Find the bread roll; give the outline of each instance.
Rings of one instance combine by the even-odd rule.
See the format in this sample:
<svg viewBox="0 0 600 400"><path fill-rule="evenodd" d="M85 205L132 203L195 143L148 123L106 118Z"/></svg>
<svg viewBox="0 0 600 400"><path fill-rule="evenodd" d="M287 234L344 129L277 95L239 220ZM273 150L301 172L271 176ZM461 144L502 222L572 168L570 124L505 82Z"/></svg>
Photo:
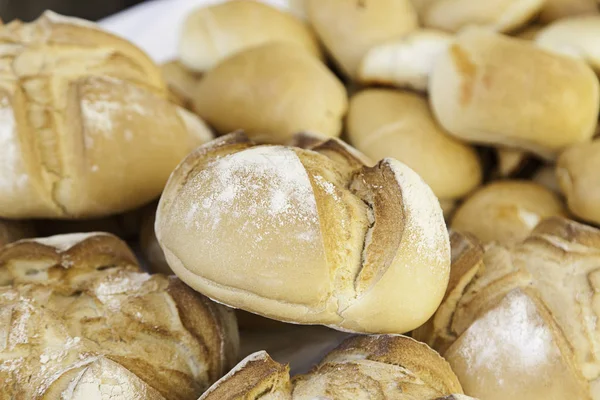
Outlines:
<svg viewBox="0 0 600 400"><path fill-rule="evenodd" d="M171 101L187 109L192 109L192 100L195 89L202 76L202 74L194 72L187 68L179 61L175 60L162 64L161 67L162 73L170 92Z"/></svg>
<svg viewBox="0 0 600 400"><path fill-rule="evenodd" d="M536 36L535 42L539 46L545 49L567 55L582 59L592 67L596 73L600 73L600 45L598 39L600 36L600 14L589 16L578 16L562 19L551 24L540 31Z"/></svg>
<svg viewBox="0 0 600 400"><path fill-rule="evenodd" d="M525 151L509 148L496 148L497 166L497 175L504 178L518 174L530 158L530 154Z"/></svg>
<svg viewBox="0 0 600 400"><path fill-rule="evenodd" d="M358 80L364 83L375 83L410 88L421 91L427 91L430 75L437 57L450 46L452 36L440 31L428 29L417 29L399 39L375 46L368 51L362 60L358 69Z"/></svg>
<svg viewBox="0 0 600 400"><path fill-rule="evenodd" d="M131 44L99 29L96 25L78 19L61 17L49 11L32 23L13 22L0 28L0 65L3 71L0 98L0 174L3 178L0 188L0 217L19 219L28 218L94 218L130 210L146 203L159 195L171 171L189 150L186 128L174 105L169 102L160 71L144 53Z"/></svg>
<svg viewBox="0 0 600 400"><path fill-rule="evenodd" d="M596 349L600 341L595 322L600 313L596 300L598 268L600 264L600 231L575 222L559 218L552 218L539 224L530 237L512 249L488 245L482 257L465 257L462 264L453 263L448 295L434 318L413 335L440 350L457 374L466 393L485 399L543 400L554 399L600 399L598 380L600 362ZM469 246L453 240L471 256L475 254ZM441 311L446 317L436 319ZM453 282L461 282L451 289Z"/></svg>
<svg viewBox="0 0 600 400"><path fill-rule="evenodd" d="M564 18L581 15L590 14L598 14L598 5L596 0L546 0L539 17L540 21L547 23Z"/></svg>
<svg viewBox="0 0 600 400"><path fill-rule="evenodd" d="M525 24L540 11L546 0L490 0L486 1L474 0L436 0L427 8L423 18L424 26L453 32L457 32L463 27L475 25L501 32L511 31Z"/></svg>
<svg viewBox="0 0 600 400"><path fill-rule="evenodd" d="M532 178L532 181L547 188L547 189L560 195L561 195L561 191L556 174L556 166L548 164L541 167L535 172Z"/></svg>
<svg viewBox="0 0 600 400"><path fill-rule="evenodd" d="M344 0L306 0L307 12L311 23L325 46L345 75L352 78L356 77L360 62L368 51L373 47L390 40L399 38L417 28L418 24L416 11L409 0L348 1Z"/></svg>
<svg viewBox="0 0 600 400"><path fill-rule="evenodd" d="M5 276L0 287L0 337L5 338L0 348L0 399L31 399L35 398L80 400L118 398L123 399L168 400L196 398L228 369L235 358L238 340L235 320L231 312L194 292L174 277L170 278L136 272L135 259L126 245L115 237L105 234L58 236L14 243L0 250L0 275Z"/></svg>
<svg viewBox="0 0 600 400"><path fill-rule="evenodd" d="M9 243L25 238L35 236L34 231L32 224L28 222L20 221L4 220L0 219L0 248Z"/></svg>
<svg viewBox="0 0 600 400"><path fill-rule="evenodd" d="M369 89L358 93L351 98L347 123L347 131L350 142L359 150L375 161L389 156L403 162L419 174L432 189L436 196L444 200L460 198L470 192L481 183L482 175L480 162L476 152L471 146L462 143L446 133L434 119L426 99L414 93L383 89Z"/></svg>
<svg viewBox="0 0 600 400"><path fill-rule="evenodd" d="M561 190L565 194L569 208L574 214L583 219L595 224L600 225L600 139L595 139L592 143L573 146L562 153L557 162L556 173Z"/></svg>
<svg viewBox="0 0 600 400"><path fill-rule="evenodd" d="M347 101L345 89L336 77L319 61L306 52L280 43L272 43L246 50L231 57L206 74L197 87L194 99L194 107L196 112L207 121L221 134L229 133L237 129L244 129L249 136L259 141L281 143L288 141L296 133L302 131L313 131L329 136L339 136L342 126L342 118L346 111Z"/></svg>
<svg viewBox="0 0 600 400"><path fill-rule="evenodd" d="M200 8L190 13L186 18L181 31L178 51L181 62L188 68L196 72L205 72L211 69L225 59L241 51L268 43L275 42L282 42L293 47L300 47L315 56L320 58L320 51L318 41L308 26L302 21L287 13L278 10L258 1L240 0L234 0L215 5Z"/></svg>
<svg viewBox="0 0 600 400"><path fill-rule="evenodd" d="M461 385L445 360L429 347L408 337L389 335L379 336L356 336L348 339L329 354L307 374L294 377L290 386L288 367L275 363L266 352L258 352L249 356L208 390L199 400L266 399L307 400L318 399L352 400L359 399L414 400L472 399L463 395Z"/></svg>
<svg viewBox="0 0 600 400"><path fill-rule="evenodd" d="M430 82L430 101L435 114L443 127L463 140L518 148L531 151L545 158L553 158L557 153L571 144L587 141L592 137L597 121L599 105L599 87L598 80L592 70L583 62L536 48L524 41L473 28L458 35L456 42L437 60Z"/></svg>
<svg viewBox="0 0 600 400"><path fill-rule="evenodd" d="M174 172L161 198L157 212L156 235L169 264L178 276L195 289L224 304L275 319L302 324L320 324L355 332L405 332L423 323L436 309L446 287L449 262L448 236L439 204L432 191L415 172L396 160L384 159L372 168L366 167L335 138L310 150L280 146L254 146L240 133L225 136L199 148L187 157Z"/></svg>
<svg viewBox="0 0 600 400"><path fill-rule="evenodd" d="M496 241L508 245L519 243L526 238L541 220L554 216L562 216L567 213L559 196L542 186L529 181L508 180L492 182L475 191L455 212L452 219L451 227L456 230L471 233L484 242Z"/></svg>

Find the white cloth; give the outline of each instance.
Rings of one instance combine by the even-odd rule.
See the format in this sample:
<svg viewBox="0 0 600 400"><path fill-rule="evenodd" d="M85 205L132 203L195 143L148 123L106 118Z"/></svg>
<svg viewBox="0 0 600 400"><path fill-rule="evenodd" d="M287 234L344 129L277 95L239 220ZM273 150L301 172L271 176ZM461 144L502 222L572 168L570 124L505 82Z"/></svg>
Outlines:
<svg viewBox="0 0 600 400"><path fill-rule="evenodd" d="M143 3L99 21L100 25L105 29L127 39L141 48L159 64L176 58L178 39L182 23L189 12L194 9L199 7L223 2L225 0L156 0ZM263 2L285 10L288 9L290 0L260 0Z"/></svg>

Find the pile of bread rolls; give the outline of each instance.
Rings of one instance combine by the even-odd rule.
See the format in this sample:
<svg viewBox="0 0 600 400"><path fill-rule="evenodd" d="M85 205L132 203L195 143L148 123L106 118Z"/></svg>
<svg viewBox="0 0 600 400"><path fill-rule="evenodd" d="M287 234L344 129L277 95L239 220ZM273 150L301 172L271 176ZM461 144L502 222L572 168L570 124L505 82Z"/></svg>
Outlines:
<svg viewBox="0 0 600 400"><path fill-rule="evenodd" d="M279 2L280 9L258 0L215 1L190 13L180 28L179 58L159 66L134 45L90 22L47 11L34 22L11 21L0 29L0 399L98 400L306 400L310 399L485 400L600 399L600 129L600 5L594 0L307 0Z"/></svg>

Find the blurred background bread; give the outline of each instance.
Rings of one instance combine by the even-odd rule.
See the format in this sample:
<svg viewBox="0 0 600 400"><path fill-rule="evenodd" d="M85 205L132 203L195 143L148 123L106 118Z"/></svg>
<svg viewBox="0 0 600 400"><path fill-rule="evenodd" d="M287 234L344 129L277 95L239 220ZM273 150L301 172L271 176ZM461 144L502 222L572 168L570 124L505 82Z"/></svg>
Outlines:
<svg viewBox="0 0 600 400"><path fill-rule="evenodd" d="M310 150L280 146L256 146L240 134L230 134L197 149L174 172L163 194L157 211L156 234L170 266L180 278L197 290L222 303L271 318L301 324L321 324L345 330L361 332L404 332L420 325L435 311L443 295L447 281L449 262L449 242L441 208L432 191L418 175L400 162L387 158L368 168L342 143L332 139Z"/></svg>
<svg viewBox="0 0 600 400"><path fill-rule="evenodd" d="M206 72L226 58L246 49L273 42L281 42L294 47L299 46L316 57L321 57L319 44L314 34L306 23L290 14L277 9L259 1L249 0L231 0L214 5L200 8L192 12L187 16L182 28L179 45L179 58L186 67L196 72Z"/></svg>
<svg viewBox="0 0 600 400"><path fill-rule="evenodd" d="M480 185L482 178L481 166L477 153L472 147L457 140L441 128L434 118L424 97L407 91L380 89L368 89L359 92L351 97L347 123L347 132L350 143L373 160L378 160L388 157L394 158L404 163L418 173L431 188L436 196L443 200L451 200L461 198Z"/></svg>
<svg viewBox="0 0 600 400"><path fill-rule="evenodd" d="M599 9L597 0L546 0L539 17L540 21L547 23L564 18L579 15L589 15L598 14Z"/></svg>
<svg viewBox="0 0 600 400"><path fill-rule="evenodd" d="M556 217L541 222L527 239L511 248L490 244L484 249L468 237L453 237L453 262L450 283L445 298L435 316L426 324L413 333L414 337L431 345L446 358L459 378L466 393L484 399L599 399L600 395L598 383L600 361L596 351L600 338L596 329L596 321L600 311L596 299L600 250L600 230L565 219Z"/></svg>
<svg viewBox="0 0 600 400"><path fill-rule="evenodd" d="M471 28L459 34L453 45L439 57L430 80L430 100L432 108L440 124L453 135L466 141L524 149L549 159L555 158L560 151L573 144L591 140L596 127L600 100L598 79L592 70L582 61L538 49L529 43L497 34L481 29Z"/></svg>
<svg viewBox="0 0 600 400"><path fill-rule="evenodd" d="M503 180L490 183L479 188L460 205L454 213L450 225L452 229L473 234L484 243L495 241L507 245L513 245L526 239L539 222L550 217L566 215L565 205L558 195L542 186L529 181L511 180Z"/></svg>
<svg viewBox="0 0 600 400"><path fill-rule="evenodd" d="M247 357L205 393L200 400L231 400L241 398L252 400L260 398L298 400L321 399L351 400L360 399L421 400L448 399L471 399L462 395L461 385L446 361L426 345L407 337L394 335L378 335L376 336L356 336L348 339L328 354L307 374L294 376L290 383L289 371L287 367L272 360L266 352L257 352Z"/></svg>
<svg viewBox="0 0 600 400"><path fill-rule="evenodd" d="M100 217L125 211L141 206L159 195L170 172L190 149L187 129L175 106L168 101L166 89L159 70L145 54L126 41L103 31L92 23L47 12L29 25L16 20L0 28L0 42L2 49L3 88L0 92L0 126L3 133L0 154L0 175L5 176L0 192L0 217L15 218L65 218Z"/></svg>
<svg viewBox="0 0 600 400"><path fill-rule="evenodd" d="M202 74L193 71L184 66L180 61L176 60L162 64L161 67L162 73L168 87L171 101L191 111L193 102L193 96L197 85L202 76Z"/></svg>
<svg viewBox="0 0 600 400"><path fill-rule="evenodd" d="M107 234L58 236L14 243L0 250L0 272L14 276L11 283L0 286L0 313L5 323L0 324L0 332L5 339L0 348L0 398L68 398L74 400L113 397L163 400L196 398L231 366L237 356L238 337L235 319L230 311L194 292L176 278L138 272L133 256L125 244ZM98 265L101 259L106 264Z"/></svg>
<svg viewBox="0 0 600 400"><path fill-rule="evenodd" d="M194 110L222 135L242 128L250 137L260 142L277 143L285 143L296 133L303 131L312 131L328 136L339 136L342 129L342 119L347 109L347 94L342 84L335 76L320 60L304 50L296 47L274 42L243 51L227 59L205 74L197 86L194 97Z"/></svg>

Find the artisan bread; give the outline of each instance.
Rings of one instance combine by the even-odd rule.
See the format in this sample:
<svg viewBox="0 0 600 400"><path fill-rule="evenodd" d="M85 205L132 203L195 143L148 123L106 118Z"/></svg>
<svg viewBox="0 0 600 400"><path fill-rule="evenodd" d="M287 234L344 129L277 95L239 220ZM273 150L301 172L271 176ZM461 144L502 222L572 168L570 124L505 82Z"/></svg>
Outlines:
<svg viewBox="0 0 600 400"><path fill-rule="evenodd" d="M496 241L508 245L519 243L526 238L540 221L553 216L564 216L566 211L562 201L558 195L542 186L529 181L508 180L489 183L476 191L461 204L454 213L451 224L452 229L473 234L483 242Z"/></svg>
<svg viewBox="0 0 600 400"><path fill-rule="evenodd" d="M423 19L424 26L453 32L457 32L464 27L473 25L487 28L501 32L511 31L525 24L540 11L546 0L490 0L483 2L479 0L436 0L426 9Z"/></svg>
<svg viewBox="0 0 600 400"><path fill-rule="evenodd" d="M372 47L363 58L358 69L358 80L363 83L370 84L382 84L400 87L405 87L421 91L427 91L430 75L436 59L452 42L453 37L445 32L429 29L416 29L401 38Z"/></svg>
<svg viewBox="0 0 600 400"><path fill-rule="evenodd" d="M365 54L373 47L389 40L396 39L408 33L417 28L418 24L416 11L409 0L348 1L344 0L306 0L306 6L309 20L322 42L344 74L352 78L356 77L359 65Z"/></svg>
<svg viewBox="0 0 600 400"><path fill-rule="evenodd" d="M545 0L545 3L540 13L539 20L544 23L548 23L557 20L573 16L596 14L598 13L598 4L596 0Z"/></svg>
<svg viewBox="0 0 600 400"><path fill-rule="evenodd" d="M320 51L317 39L307 24L288 13L284 12L258 1L250 0L231 0L214 5L200 8L187 15L181 31L178 51L181 62L188 68L196 72L206 72L218 64L223 60L241 51L268 43L275 42L282 42L293 47L300 47L315 56L320 58Z"/></svg>
<svg viewBox="0 0 600 400"><path fill-rule="evenodd" d="M600 360L595 350L600 341L595 322L600 312L596 300L598 268L600 260L600 231L585 225L557 217L541 222L526 240L511 249L494 245L487 246L485 251L475 250L469 241L453 240L457 253L463 253L465 257L455 257L462 262L453 264L447 295L435 317L414 333L414 337L431 345L447 359L458 376L466 393L484 399L544 400L553 399L600 399L598 383Z"/></svg>
<svg viewBox="0 0 600 400"><path fill-rule="evenodd" d="M562 193L566 196L569 209L578 217L595 224L600 225L600 137L589 144L582 144L571 147L561 154L558 160L556 168L556 174Z"/></svg>
<svg viewBox="0 0 600 400"><path fill-rule="evenodd" d="M536 34L535 43L539 46L548 50L582 59L597 73L600 73L600 46L598 40L600 36L600 14L588 16L576 16L559 20L549 25Z"/></svg>
<svg viewBox="0 0 600 400"><path fill-rule="evenodd" d="M250 137L262 142L285 143L296 133L303 131L314 131L327 136L340 136L342 125L342 119L347 107L347 99L344 87L325 65L305 51L279 43L272 43L250 49L239 53L229 58L207 73L197 86L194 98L194 110L222 135L238 129L244 129Z"/></svg>
<svg viewBox="0 0 600 400"><path fill-rule="evenodd" d="M185 159L173 173L158 206L155 231L168 263L175 273L190 286L221 303L275 319L302 324L322 324L349 331L374 333L405 332L422 324L436 309L446 287L450 257L448 238L440 206L432 191L415 172L396 160L384 159L373 167L367 167L338 140L332 139L310 150L282 146L254 145L240 133L225 136L199 148Z"/></svg>
<svg viewBox="0 0 600 400"><path fill-rule="evenodd" d="M168 87L171 101L182 107L188 109L192 109L192 100L196 86L201 78L202 74L194 72L187 68L180 61L176 60L162 64L161 67L162 73Z"/></svg>
<svg viewBox="0 0 600 400"><path fill-rule="evenodd" d="M6 220L0 219L0 248L9 243L22 239L35 236L34 232L34 228L32 224L28 222L20 221Z"/></svg>
<svg viewBox="0 0 600 400"><path fill-rule="evenodd" d="M216 383L199 400L267 399L296 400L323 399L348 400L363 399L410 400L472 399L463 395L461 385L446 361L426 345L405 336L379 335L377 336L357 336L347 339L338 347L329 353L307 374L295 376L290 383L288 368L272 360L266 352L257 352L247 357L227 375Z"/></svg>
<svg viewBox="0 0 600 400"><path fill-rule="evenodd" d="M554 158L558 152L572 144L587 141L592 137L597 121L599 106L599 86L597 77L584 62L538 49L528 42L503 36L481 29L471 28L458 35L454 44L437 59L430 81L430 100L434 113L443 127L451 133L464 140L481 143L519 148L533 152L545 158Z"/></svg>
<svg viewBox="0 0 600 400"><path fill-rule="evenodd" d="M0 399L31 399L35 398L81 400L113 398L151 400L173 400L196 398L228 369L236 356L237 342L237 329L231 312L194 292L174 277L141 273L130 250L115 237L106 234L68 235L16 242L0 249L0 274L13 277L8 283L4 278L0 285L0 337L5 338L0 347Z"/></svg>
<svg viewBox="0 0 600 400"><path fill-rule="evenodd" d="M166 89L159 70L144 53L131 44L100 29L92 23L47 12L32 23L13 22L0 27L0 65L3 72L0 94L0 124L3 134L0 149L0 174L3 178L0 193L0 217L16 219L33 218L88 218L105 216L132 209L148 202L159 195L171 171L189 150L188 133L176 107L168 101Z"/></svg>
<svg viewBox="0 0 600 400"><path fill-rule="evenodd" d="M459 198L467 194L480 184L482 179L482 171L478 156L474 148L455 139L442 129L434 118L424 97L410 92L382 89L367 89L351 97L347 123L347 132L350 143L373 160L379 160L386 157L392 157L404 163L418 173L440 199L449 200Z"/></svg>

